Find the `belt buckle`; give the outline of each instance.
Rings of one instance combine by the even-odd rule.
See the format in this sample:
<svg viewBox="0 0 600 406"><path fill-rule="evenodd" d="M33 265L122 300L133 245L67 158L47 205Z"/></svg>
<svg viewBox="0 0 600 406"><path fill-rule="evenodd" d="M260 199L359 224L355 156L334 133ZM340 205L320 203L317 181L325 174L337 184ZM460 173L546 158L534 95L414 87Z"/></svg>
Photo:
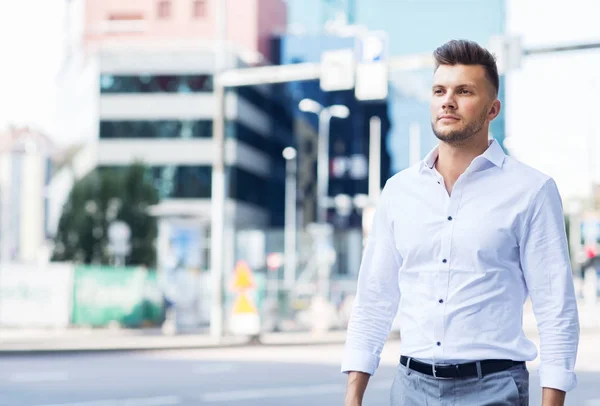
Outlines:
<svg viewBox="0 0 600 406"><path fill-rule="evenodd" d="M438 379L449 380L454 379L451 377L443 377L437 376L436 367L436 363L432 364L432 373L434 378Z"/></svg>

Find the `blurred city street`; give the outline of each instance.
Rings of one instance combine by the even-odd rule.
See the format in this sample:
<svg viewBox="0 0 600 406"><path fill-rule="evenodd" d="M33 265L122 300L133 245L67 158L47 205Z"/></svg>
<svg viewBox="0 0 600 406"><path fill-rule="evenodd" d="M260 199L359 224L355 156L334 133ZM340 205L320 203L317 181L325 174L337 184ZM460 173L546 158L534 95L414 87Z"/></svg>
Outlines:
<svg viewBox="0 0 600 406"><path fill-rule="evenodd" d="M197 349L133 352L87 353L48 353L44 355L5 355L0 358L0 406L164 406L173 405L190 406L197 405L298 406L302 405L329 406L342 405L345 386L345 376L339 372L343 346L339 344L244 346L232 348ZM600 353L597 349L600 331L583 331L577 367L579 387L568 395L566 406L599 406L600 402L597 386L600 381ZM389 339L385 347L380 367L370 382L365 399L365 406L387 404L401 343L397 340ZM531 375L531 405L539 405L541 391L536 371L537 361L529 364Z"/></svg>
<svg viewBox="0 0 600 406"><path fill-rule="evenodd" d="M453 320L472 319L474 328L460 326L455 331L506 328L484 311L495 307L519 332L517 294L537 292L536 283L553 287L536 298L552 304L535 310L561 309L560 292L570 297L572 275L582 332L577 365L580 386L566 397L568 406L600 406L600 129L595 105L600 82L599 0L418 0L0 0L0 77L4 78L0 108L0 406L300 406L342 406L346 383L342 369L343 347L356 297L359 275L368 237L386 220L394 235L396 275L391 264L379 278L364 277L378 307L368 316L368 336L381 309L387 313L381 329L393 322L380 367L369 384L364 406L387 405L401 347L400 328L409 351L411 320L424 323L433 351L445 351L446 331L454 331ZM532 269L524 269L523 246L537 252L539 245L523 244L537 215L532 202L502 203L511 185L526 185L521 177L494 188L470 189L470 179L483 182L514 159L557 186L555 225L564 247L545 250L564 257L555 271L530 260ZM403 183L400 196L390 204L383 186L398 173L426 172L426 156L443 142L435 123L447 121L452 133L468 141L476 136L497 150L494 168L481 167L483 176L454 168L450 182L438 166L444 159L427 163L438 183L419 181ZM467 315L457 294L503 271L516 271L519 285L489 284L504 289L498 300L515 303L515 307L491 306L478 294ZM456 65L477 65L495 92L472 92L473 78L440 86L434 75ZM454 38L473 41L490 62L440 62L438 50ZM497 235L511 244L512 266L486 264L485 258L501 258L498 244L471 231L476 225L484 237ZM522 328L539 345L531 301L526 301ZM531 406L541 404L537 360L531 363ZM487 222L506 208L520 210L510 224L495 226ZM540 324L570 328L575 349L575 305L569 317ZM499 193L492 203L474 204L490 190ZM399 219L415 220L411 227L384 214L393 208ZM401 308L385 296L397 298L396 286L404 290ZM413 282L392 284L397 276L414 276ZM479 208L493 214L467 221ZM450 286L472 276L480 282ZM429 208L436 218L418 217ZM417 298L407 307L407 291ZM477 246L490 241L489 253ZM365 364L351 366L365 372Z"/></svg>

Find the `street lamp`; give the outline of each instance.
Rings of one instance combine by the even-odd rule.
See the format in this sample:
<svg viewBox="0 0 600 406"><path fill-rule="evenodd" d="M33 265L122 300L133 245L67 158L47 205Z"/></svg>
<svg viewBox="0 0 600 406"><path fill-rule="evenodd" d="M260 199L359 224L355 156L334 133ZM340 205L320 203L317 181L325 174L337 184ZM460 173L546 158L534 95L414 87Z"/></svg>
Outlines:
<svg viewBox="0 0 600 406"><path fill-rule="evenodd" d="M328 179L329 177L329 143L330 121L332 117L344 119L348 117L350 112L347 106L341 105L334 105L326 107L311 99L302 99L299 104L299 109L304 112L317 114L319 118L319 125L318 130L319 136L317 172L317 199L318 211L317 222L323 224L327 222Z"/></svg>
<svg viewBox="0 0 600 406"><path fill-rule="evenodd" d="M284 249L284 281L287 289L291 289L295 281L296 267L296 233L297 219L296 200L297 185L296 181L297 173L297 159L296 161L297 152L295 148L291 147L286 147L282 153L286 163L285 198L285 216Z"/></svg>
<svg viewBox="0 0 600 406"><path fill-rule="evenodd" d="M326 107L311 99L303 99L299 104L299 109L304 112L317 114L319 119L318 130L319 137L318 142L317 175L317 205L318 207L317 224L311 227L311 231L314 235L314 240L317 259L318 290L320 291L321 298L326 300L329 295L329 282L331 267L335 252L332 247L331 239L332 231L331 226L327 224L328 196L329 166L329 144L330 122L332 117L344 119L348 117L350 112L347 106L341 105L334 105Z"/></svg>

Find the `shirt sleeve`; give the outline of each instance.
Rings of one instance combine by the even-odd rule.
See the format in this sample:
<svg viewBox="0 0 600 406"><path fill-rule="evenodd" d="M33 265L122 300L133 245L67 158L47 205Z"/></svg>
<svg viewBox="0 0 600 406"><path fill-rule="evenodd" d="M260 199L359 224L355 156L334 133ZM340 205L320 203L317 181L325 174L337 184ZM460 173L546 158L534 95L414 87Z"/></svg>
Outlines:
<svg viewBox="0 0 600 406"><path fill-rule="evenodd" d="M574 369L577 354L579 337L579 325L577 305L566 236L561 198L554 180L548 179L531 202L525 221L520 246L521 264L537 323L540 336L540 363L539 372L541 386L561 390L566 392L576 388L577 381Z"/></svg>
<svg viewBox="0 0 600 406"><path fill-rule="evenodd" d="M368 237L359 272L356 295L348 327L341 372L359 371L373 375L379 364L382 349L391 329L391 325L397 312L400 295L398 280L398 272L402 263L400 255L395 246L393 231L393 226L388 217L388 209L389 203L388 196L389 182L383 190L375 211L371 231Z"/></svg>

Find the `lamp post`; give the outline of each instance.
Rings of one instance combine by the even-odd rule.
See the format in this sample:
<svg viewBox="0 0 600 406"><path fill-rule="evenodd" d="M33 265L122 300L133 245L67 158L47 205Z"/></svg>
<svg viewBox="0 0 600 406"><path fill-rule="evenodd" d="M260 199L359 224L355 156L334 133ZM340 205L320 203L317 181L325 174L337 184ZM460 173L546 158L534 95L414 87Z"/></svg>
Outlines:
<svg viewBox="0 0 600 406"><path fill-rule="evenodd" d="M347 106L341 105L334 105L326 107L311 99L303 99L299 104L299 109L304 112L316 114L319 118L318 133L317 182L317 224L311 227L311 231L313 235L318 266L318 291L322 299L326 300L329 296L329 282L331 265L335 254L330 239L332 232L331 226L327 222L328 200L329 165L329 144L330 124L331 118L335 117L343 119L348 117L350 112Z"/></svg>
<svg viewBox="0 0 600 406"><path fill-rule="evenodd" d="M324 224L327 222L329 166L329 144L330 124L331 118L335 117L343 119L348 117L350 112L347 106L341 105L334 105L327 107L322 106L321 104L311 99L303 99L299 104L299 109L304 112L317 114L319 118L318 135L317 182L317 204L318 208L317 223Z"/></svg>
<svg viewBox="0 0 600 406"><path fill-rule="evenodd" d="M222 83L216 81L214 90L215 106L213 121L214 160L212 168L211 211L211 300L210 333L212 338L220 342L225 332L224 325L224 297L223 293L224 281L225 234L227 190L227 180L225 170L225 89ZM215 3L216 29L215 76L221 74L225 69L226 65L227 13L226 0L219 0Z"/></svg>
<svg viewBox="0 0 600 406"><path fill-rule="evenodd" d="M297 187L297 152L295 148L291 147L287 147L281 152L286 162L285 196L284 255L284 280L286 289L292 289L296 276L296 249L297 217L296 199Z"/></svg>

